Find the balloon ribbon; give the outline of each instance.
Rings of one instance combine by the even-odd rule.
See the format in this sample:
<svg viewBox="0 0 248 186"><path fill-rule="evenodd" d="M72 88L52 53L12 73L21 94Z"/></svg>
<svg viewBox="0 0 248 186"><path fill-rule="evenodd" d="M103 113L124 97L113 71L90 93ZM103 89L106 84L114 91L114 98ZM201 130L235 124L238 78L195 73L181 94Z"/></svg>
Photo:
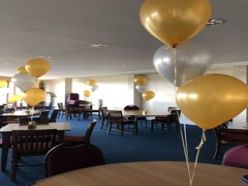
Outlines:
<svg viewBox="0 0 248 186"><path fill-rule="evenodd" d="M205 131L206 130L202 129L202 134L200 142L196 147L197 153L196 153L194 165L192 174L191 175L191 170L189 164L189 158L187 140L187 135L186 124L184 121L184 128L183 132L181 127L180 126L180 131L182 142L185 157L187 169L188 170L189 184L191 186L193 186L193 182L195 175L198 161L200 153L200 151L202 147L206 141L206 138Z"/></svg>

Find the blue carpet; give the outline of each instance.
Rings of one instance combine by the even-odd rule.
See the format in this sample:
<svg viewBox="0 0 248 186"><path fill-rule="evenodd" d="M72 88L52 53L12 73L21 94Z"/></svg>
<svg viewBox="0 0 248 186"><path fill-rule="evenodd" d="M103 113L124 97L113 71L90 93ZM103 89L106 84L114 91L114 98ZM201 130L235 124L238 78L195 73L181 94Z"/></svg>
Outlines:
<svg viewBox="0 0 248 186"><path fill-rule="evenodd" d="M125 133L123 137L121 137L119 131L114 131L109 135L106 134L106 129L100 129L101 121L99 120L92 134L91 142L102 150L106 159L107 163L129 162L136 161L157 161L161 160L180 161L185 161L181 140L180 133L173 129L169 131L167 130L161 131L159 127L155 129L153 133L150 132L150 128L146 128L144 124L139 125L139 135L133 135L130 133ZM8 186L25 185L45 177L45 173L44 166L22 167L18 167L16 182L10 182L10 169L11 152L10 150L9 155L7 170L6 172L0 172L0 186ZM215 148L215 139L213 131L207 131L206 134L207 140L203 147L199 158L199 162L219 164L221 163L223 151L217 160L212 160ZM199 143L201 135L201 130L195 126L189 126L187 128L188 144L190 159L190 161L194 161L196 151L195 148ZM81 135L85 132L87 125L91 120L83 120L79 121L74 118L68 122L70 122L72 131L66 133L77 135ZM23 158L23 161L31 163L43 163L44 157L30 157L26 158ZM58 121L64 121L63 118Z"/></svg>

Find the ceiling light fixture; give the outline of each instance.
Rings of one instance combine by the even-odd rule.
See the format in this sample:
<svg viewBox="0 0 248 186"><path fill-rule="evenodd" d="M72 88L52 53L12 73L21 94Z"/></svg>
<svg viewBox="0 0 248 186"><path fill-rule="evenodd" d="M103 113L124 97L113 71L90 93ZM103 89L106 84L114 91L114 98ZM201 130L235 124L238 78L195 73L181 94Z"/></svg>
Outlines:
<svg viewBox="0 0 248 186"><path fill-rule="evenodd" d="M100 48L109 47L109 45L105 43L95 43L88 45L93 48Z"/></svg>
<svg viewBox="0 0 248 186"><path fill-rule="evenodd" d="M223 24L227 21L225 19L211 18L206 25L207 26L214 26Z"/></svg>

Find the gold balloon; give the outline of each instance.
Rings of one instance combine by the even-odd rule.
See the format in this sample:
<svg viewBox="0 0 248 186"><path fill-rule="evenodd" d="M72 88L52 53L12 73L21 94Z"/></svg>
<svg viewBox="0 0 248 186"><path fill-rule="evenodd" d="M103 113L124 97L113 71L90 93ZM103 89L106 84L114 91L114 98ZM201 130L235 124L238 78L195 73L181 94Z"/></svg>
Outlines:
<svg viewBox="0 0 248 186"><path fill-rule="evenodd" d="M41 58L35 58L28 60L25 66L27 72L31 74L33 76L37 78L45 74L50 69L50 65L45 59Z"/></svg>
<svg viewBox="0 0 248 186"><path fill-rule="evenodd" d="M209 74L207 75L200 76L182 85L178 90L176 96L177 103L180 108L184 114L194 122L201 128L206 129L214 128L237 115L248 106L248 89L247 85L240 80L230 76L219 74Z"/></svg>
<svg viewBox="0 0 248 186"><path fill-rule="evenodd" d="M20 75L21 74L28 73L25 67L26 66L22 66L18 68L17 71Z"/></svg>
<svg viewBox="0 0 248 186"><path fill-rule="evenodd" d="M45 100L45 93L42 89L36 88L32 88L28 89L23 97L24 101L26 101L26 103L32 106L34 106Z"/></svg>
<svg viewBox="0 0 248 186"><path fill-rule="evenodd" d="M0 80L0 88L4 88L7 87L7 82L3 80Z"/></svg>
<svg viewBox="0 0 248 186"><path fill-rule="evenodd" d="M84 90L83 92L83 96L88 97L92 96L91 95L91 91L87 90Z"/></svg>
<svg viewBox="0 0 248 186"><path fill-rule="evenodd" d="M86 85L93 86L96 84L96 81L92 79L88 80L86 83L88 84Z"/></svg>
<svg viewBox="0 0 248 186"><path fill-rule="evenodd" d="M138 85L142 85L142 86L146 84L147 82L146 78L143 76L137 76L134 78L134 82Z"/></svg>
<svg viewBox="0 0 248 186"><path fill-rule="evenodd" d="M143 93L142 94L143 99L147 101L151 99L155 96L155 93L152 91L146 91Z"/></svg>
<svg viewBox="0 0 248 186"><path fill-rule="evenodd" d="M158 39L171 47L175 47L185 41L191 38L203 29L209 20L211 15L211 6L208 0L149 0L145 0L140 10L140 18L143 25L149 33Z"/></svg>
<svg viewBox="0 0 248 186"><path fill-rule="evenodd" d="M14 103L22 99L22 96L20 95L14 95L10 97L8 101L10 102L8 103Z"/></svg>

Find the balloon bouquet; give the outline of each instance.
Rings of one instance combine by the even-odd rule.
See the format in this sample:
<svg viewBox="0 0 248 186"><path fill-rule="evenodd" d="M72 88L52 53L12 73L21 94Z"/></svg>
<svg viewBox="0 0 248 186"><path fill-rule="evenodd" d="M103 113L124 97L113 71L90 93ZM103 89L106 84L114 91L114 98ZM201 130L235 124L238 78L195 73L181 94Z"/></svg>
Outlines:
<svg viewBox="0 0 248 186"><path fill-rule="evenodd" d="M247 107L248 103L248 89L245 83L233 77L220 74L201 75L208 69L212 62L210 53L202 46L191 43L184 43L202 30L210 19L211 13L211 6L208 0L156 0L145 0L140 10L140 18L141 22L147 31L166 45L159 48L155 53L153 57L154 66L158 73L176 86L179 87L176 94L176 101L182 112L202 129L202 136L199 145L196 147L197 151L193 172L190 171L187 144L186 126L184 123L184 133L180 130L189 177L189 182L192 186L200 150L206 139L205 134L205 129L211 129L234 117Z"/></svg>
<svg viewBox="0 0 248 186"><path fill-rule="evenodd" d="M86 98L90 97L92 93L98 89L98 85L96 84L96 80L92 79L88 79L90 80L87 80L86 84L89 86L90 90L84 90L83 92L83 96Z"/></svg>
<svg viewBox="0 0 248 186"><path fill-rule="evenodd" d="M32 106L32 112L33 114L34 106L45 100L45 93L42 89L36 88L33 87L35 83L36 83L38 78L45 74L50 69L50 65L45 59L41 58L35 58L28 60L25 65L18 68L17 70L19 73L13 76L12 80L16 86L22 90L25 94L24 93L23 99L28 105ZM35 123L31 121L30 125L31 127L35 127ZM32 114L31 119L32 121L33 116Z"/></svg>
<svg viewBox="0 0 248 186"><path fill-rule="evenodd" d="M142 98L146 101L151 100L153 97L154 99L155 93L153 91L147 90L146 91L147 87L146 88L147 80L145 77L146 76L136 76L134 79L134 83L136 84L135 87L136 90L142 94Z"/></svg>

